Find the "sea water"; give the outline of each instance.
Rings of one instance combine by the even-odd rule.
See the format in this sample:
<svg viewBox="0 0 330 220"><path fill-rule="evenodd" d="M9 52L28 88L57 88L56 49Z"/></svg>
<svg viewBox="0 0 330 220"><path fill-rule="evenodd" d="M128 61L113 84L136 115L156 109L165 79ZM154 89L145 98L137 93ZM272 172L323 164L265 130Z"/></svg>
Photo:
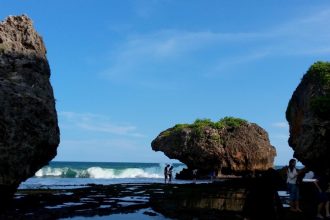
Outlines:
<svg viewBox="0 0 330 220"><path fill-rule="evenodd" d="M36 188L69 188L80 187L87 184L107 184L130 183L162 183L164 180L164 169L166 165L165 163L136 163L128 162L130 163L122 162L57 162L53 161L35 173L35 176L22 183L19 188L21 189ZM173 164L173 177L184 168L186 168L185 164L177 163ZM172 180L177 183L184 183L185 181Z"/></svg>
<svg viewBox="0 0 330 220"><path fill-rule="evenodd" d="M49 188L53 189L58 188L72 188L81 187L88 184L101 184L106 185L110 184L131 183L164 183L164 169L166 165L165 163L144 163L122 162L60 162L52 161L46 166L37 171L33 177L28 179L19 186L19 189ZM180 172L186 165L179 163L173 163L173 178L175 178L175 174ZM177 180L173 179L173 183L190 183L190 181ZM275 166L274 169L279 169L284 166Z"/></svg>

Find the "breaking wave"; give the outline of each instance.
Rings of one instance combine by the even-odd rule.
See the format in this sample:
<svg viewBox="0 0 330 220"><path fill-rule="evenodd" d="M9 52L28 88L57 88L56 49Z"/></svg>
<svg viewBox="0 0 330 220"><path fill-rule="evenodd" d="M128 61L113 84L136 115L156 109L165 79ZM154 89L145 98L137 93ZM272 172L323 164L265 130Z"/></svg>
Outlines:
<svg viewBox="0 0 330 220"><path fill-rule="evenodd" d="M61 178L86 178L105 179L128 178L163 178L163 169L164 165L159 164L158 166L142 168L106 168L98 166L87 167L85 168L63 167L55 167L47 166L41 169L35 173L35 177L42 178L56 177ZM176 166L174 169L174 174L182 170L186 166L182 165L183 166Z"/></svg>

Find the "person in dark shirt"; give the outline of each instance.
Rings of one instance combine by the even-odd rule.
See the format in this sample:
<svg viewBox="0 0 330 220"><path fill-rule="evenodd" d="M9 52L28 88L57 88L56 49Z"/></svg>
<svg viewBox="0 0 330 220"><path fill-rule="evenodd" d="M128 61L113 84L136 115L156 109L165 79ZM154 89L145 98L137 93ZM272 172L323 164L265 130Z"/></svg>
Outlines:
<svg viewBox="0 0 330 220"><path fill-rule="evenodd" d="M322 214L324 208L326 220L327 219L330 219L329 204L329 196L327 193L327 192L329 185L329 178L327 175L323 174L316 174L315 177L316 181L314 182L317 189L317 201L318 199L317 213L316 217L319 219L324 219L323 215Z"/></svg>
<svg viewBox="0 0 330 220"><path fill-rule="evenodd" d="M168 164L167 164L164 169L164 177L165 185L167 183L168 175L168 173L170 165Z"/></svg>
<svg viewBox="0 0 330 220"><path fill-rule="evenodd" d="M193 179L193 183L196 183L197 175L198 170L196 169L195 168L192 172Z"/></svg>
<svg viewBox="0 0 330 220"><path fill-rule="evenodd" d="M169 180L168 183L171 183L172 181L173 170L173 166L170 166L169 170L168 171L168 176Z"/></svg>

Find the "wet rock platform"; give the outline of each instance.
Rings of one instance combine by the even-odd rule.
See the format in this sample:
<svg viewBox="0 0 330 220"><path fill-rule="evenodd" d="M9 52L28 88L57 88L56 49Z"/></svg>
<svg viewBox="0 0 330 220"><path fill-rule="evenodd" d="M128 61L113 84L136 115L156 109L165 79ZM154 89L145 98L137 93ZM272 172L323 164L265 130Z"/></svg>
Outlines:
<svg viewBox="0 0 330 220"><path fill-rule="evenodd" d="M247 182L240 180L225 180L210 184L169 184L167 185L158 183L132 184L96 185L87 185L80 188L62 189L39 189L19 190L7 209L0 214L0 219L62 219L79 217L89 219L116 216L121 213L121 217L138 215L137 219L217 219L240 220L244 219L244 208L248 191ZM284 206L282 214L269 219L310 219L303 213L292 213Z"/></svg>

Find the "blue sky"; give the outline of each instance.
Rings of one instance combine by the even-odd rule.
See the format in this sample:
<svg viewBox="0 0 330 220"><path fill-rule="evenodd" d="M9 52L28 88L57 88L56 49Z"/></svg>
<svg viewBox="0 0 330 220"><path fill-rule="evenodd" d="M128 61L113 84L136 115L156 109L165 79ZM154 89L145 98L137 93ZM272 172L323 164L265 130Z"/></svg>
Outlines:
<svg viewBox="0 0 330 220"><path fill-rule="evenodd" d="M160 132L179 123L191 123L197 118L208 118L216 121L226 116L238 117L256 123L268 131L271 143L277 150L276 165L286 164L292 156L292 151L288 144L288 127L285 117L285 111L292 93L299 83L302 76L313 63L319 60L329 62L330 48L330 2L325 0L259 1L234 0L229 1L215 0L84 0L0 0L0 16L2 21L8 15L27 14L34 22L34 26L44 39L48 51L47 55L52 71L51 82L54 89L61 133L61 140L56 161L170 162L161 152L152 152L150 143Z"/></svg>

